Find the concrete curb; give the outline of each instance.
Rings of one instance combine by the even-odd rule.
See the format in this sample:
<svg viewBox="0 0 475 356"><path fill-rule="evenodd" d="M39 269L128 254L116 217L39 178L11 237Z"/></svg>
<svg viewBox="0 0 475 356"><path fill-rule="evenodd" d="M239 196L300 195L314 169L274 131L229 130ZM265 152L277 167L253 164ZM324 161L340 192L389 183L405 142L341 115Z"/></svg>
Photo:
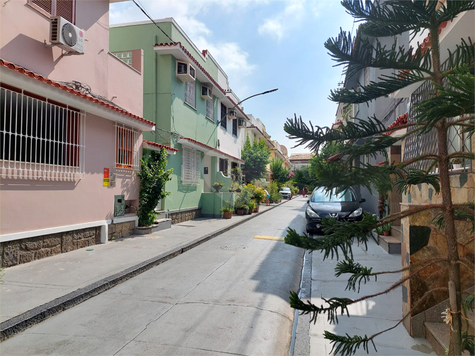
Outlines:
<svg viewBox="0 0 475 356"><path fill-rule="evenodd" d="M247 221L275 208L285 202L282 202L270 208L251 215L235 223L220 229L214 232L180 245L161 254L129 268L65 295L52 301L39 306L5 321L0 324L0 343L22 331L87 300L114 287L115 286L179 255L209 240L242 224Z"/></svg>

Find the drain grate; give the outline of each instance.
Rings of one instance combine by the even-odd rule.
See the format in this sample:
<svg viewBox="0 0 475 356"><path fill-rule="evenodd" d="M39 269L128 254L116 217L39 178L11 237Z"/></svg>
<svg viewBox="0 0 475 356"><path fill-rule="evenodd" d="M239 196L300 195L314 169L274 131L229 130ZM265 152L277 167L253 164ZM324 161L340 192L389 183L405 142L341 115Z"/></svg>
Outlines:
<svg viewBox="0 0 475 356"><path fill-rule="evenodd" d="M240 245L242 246L222 246L221 249L226 250L235 251L239 250L243 250L248 249L246 248L248 247Z"/></svg>

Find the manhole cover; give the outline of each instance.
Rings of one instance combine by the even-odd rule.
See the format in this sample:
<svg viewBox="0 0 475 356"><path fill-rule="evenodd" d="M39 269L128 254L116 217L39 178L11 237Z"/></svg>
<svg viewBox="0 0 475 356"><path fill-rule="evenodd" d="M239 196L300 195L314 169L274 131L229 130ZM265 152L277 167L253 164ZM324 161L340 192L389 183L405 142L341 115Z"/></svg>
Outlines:
<svg viewBox="0 0 475 356"><path fill-rule="evenodd" d="M245 246L222 246L221 249L226 250L236 251L237 250L244 250L248 248Z"/></svg>

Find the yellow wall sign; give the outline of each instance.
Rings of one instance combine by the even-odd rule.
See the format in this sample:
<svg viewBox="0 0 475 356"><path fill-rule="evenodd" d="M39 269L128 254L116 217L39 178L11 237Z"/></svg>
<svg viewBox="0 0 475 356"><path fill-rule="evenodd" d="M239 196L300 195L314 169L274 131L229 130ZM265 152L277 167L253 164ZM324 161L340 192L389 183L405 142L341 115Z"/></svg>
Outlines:
<svg viewBox="0 0 475 356"><path fill-rule="evenodd" d="M110 186L109 169L110 168L104 168L104 172L103 185L104 187L108 187Z"/></svg>

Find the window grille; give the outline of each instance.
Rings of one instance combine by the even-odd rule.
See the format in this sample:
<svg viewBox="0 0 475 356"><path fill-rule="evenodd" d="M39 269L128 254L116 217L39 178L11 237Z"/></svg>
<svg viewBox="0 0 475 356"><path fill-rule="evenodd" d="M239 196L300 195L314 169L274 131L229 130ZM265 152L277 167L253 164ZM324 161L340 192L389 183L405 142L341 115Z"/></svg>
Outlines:
<svg viewBox="0 0 475 356"><path fill-rule="evenodd" d="M227 107L223 104L221 102L221 111L220 118L221 116L220 125L225 129L227 129Z"/></svg>
<svg viewBox="0 0 475 356"><path fill-rule="evenodd" d="M138 139L139 133L122 125L116 124L115 128L116 148L116 167L118 168L138 170L139 168L139 154Z"/></svg>
<svg viewBox="0 0 475 356"><path fill-rule="evenodd" d="M192 184L196 185L199 183L201 176L201 152L192 148L183 146L182 155L182 173L181 175L183 184Z"/></svg>
<svg viewBox="0 0 475 356"><path fill-rule="evenodd" d="M25 94L20 89L2 87L0 94L0 141L0 162L1 176L9 178L60 180L77 180L84 177L85 169L84 157L85 143L85 115L79 111L58 103L54 103L43 98L38 98Z"/></svg>
<svg viewBox="0 0 475 356"><path fill-rule="evenodd" d="M206 117L212 120L213 120L213 113L214 109L213 104L213 100L206 100Z"/></svg>
<svg viewBox="0 0 475 356"><path fill-rule="evenodd" d="M237 136L238 132L238 120L237 118L232 120L232 134L236 136Z"/></svg>
<svg viewBox="0 0 475 356"><path fill-rule="evenodd" d="M413 134L406 137L405 142L404 155L403 160L407 161L426 154L438 154L437 133L434 128L429 132L422 135L417 135ZM448 149L449 153L458 152L471 152L471 145L468 136L460 134L460 126L452 126L448 131ZM419 103L429 98L434 95L435 89L433 85L430 81L426 81L411 95L411 105L408 117L408 123L415 123L414 114L414 107ZM432 162L428 161L419 161L409 165L413 168L426 170ZM470 160L464 159L464 166L469 167L472 165ZM437 171L435 165L431 171L433 172ZM454 118L448 121L458 119Z"/></svg>
<svg viewBox="0 0 475 356"><path fill-rule="evenodd" d="M189 81L191 82L185 82L185 102L193 107L195 107L195 102L196 86L194 81Z"/></svg>
<svg viewBox="0 0 475 356"><path fill-rule="evenodd" d="M76 0L29 0L29 4L46 14L52 16L60 16L72 23L75 23L75 16Z"/></svg>

